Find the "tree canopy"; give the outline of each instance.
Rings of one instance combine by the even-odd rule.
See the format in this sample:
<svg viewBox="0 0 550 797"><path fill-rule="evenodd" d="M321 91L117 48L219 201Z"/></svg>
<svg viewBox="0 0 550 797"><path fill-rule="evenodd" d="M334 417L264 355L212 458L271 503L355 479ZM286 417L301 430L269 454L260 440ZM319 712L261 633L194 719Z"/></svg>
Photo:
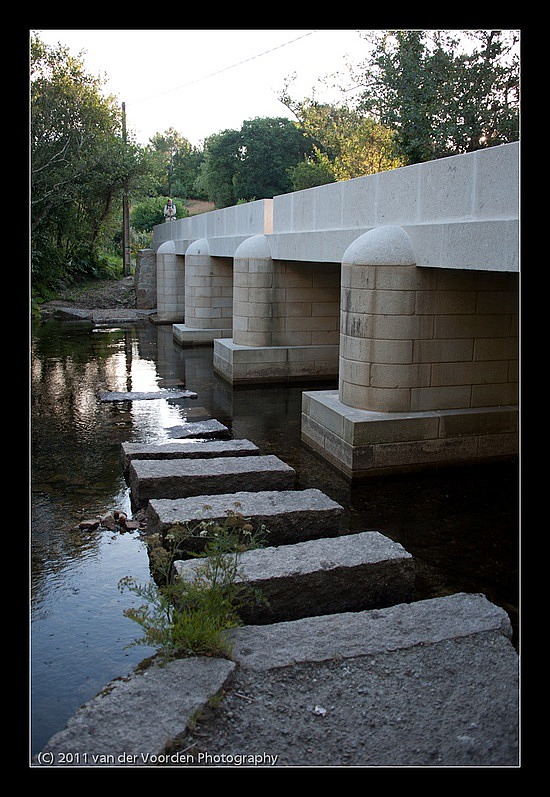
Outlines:
<svg viewBox="0 0 550 797"><path fill-rule="evenodd" d="M227 130L206 139L204 150L204 162L201 167L199 183L208 197L219 207L225 207L239 202L272 197L278 194L288 193L293 188L288 170L313 152L313 143L297 124L286 118L258 118L244 122L240 130Z"/></svg>
<svg viewBox="0 0 550 797"><path fill-rule="evenodd" d="M519 138L519 60L517 31L480 30L468 31L438 31L407 30L403 31L379 31L369 38L373 49L369 59L356 70L355 78L362 87L357 110L370 114L394 133L394 151L407 165L514 141Z"/></svg>
<svg viewBox="0 0 550 797"><path fill-rule="evenodd" d="M313 157L309 157L291 172L294 190L298 190L307 173L314 180L316 175L320 182L347 180L356 177L388 170L403 165L395 154L392 141L393 135L390 129L378 123L369 115L361 114L345 105L337 105L320 103L311 99L295 103L286 95L282 95L281 99L297 117L300 128L309 136L313 143Z"/></svg>
<svg viewBox="0 0 550 797"><path fill-rule="evenodd" d="M366 59L350 69L355 93L341 91L339 103L324 103L311 98L291 99L285 86L278 99L294 114L295 121L285 118L258 118L245 121L239 130L224 130L207 138L201 148L192 147L183 134L171 128L152 137L146 147L139 146L125 135L121 110L113 98L102 95L102 82L85 71L81 58L72 56L65 47L50 48L32 36L30 49L31 183L32 278L34 283L53 287L61 281L96 271L104 251L121 239L122 191L131 199L136 234L146 235L159 217L167 196L178 198L178 217L185 215L184 199L209 199L219 208L372 173L519 140L519 59L517 31L482 30L464 31L387 30L366 32Z"/></svg>
<svg viewBox="0 0 550 797"><path fill-rule="evenodd" d="M85 73L81 60L70 55L66 47L47 48L36 37L31 40L30 61L30 99L31 133L30 149L31 187L32 281L53 284L78 272L93 272L97 265L104 234L114 209L114 201L121 198L124 186L143 192L151 176L153 166L145 151L123 139L122 132L121 111L112 99L101 95L101 81Z"/></svg>
<svg viewBox="0 0 550 797"><path fill-rule="evenodd" d="M193 147L189 141L173 128L170 128L163 133L157 133L149 141L150 147L154 156L158 161L162 177L158 189L162 196L197 197L196 183L200 166L204 159L202 151Z"/></svg>

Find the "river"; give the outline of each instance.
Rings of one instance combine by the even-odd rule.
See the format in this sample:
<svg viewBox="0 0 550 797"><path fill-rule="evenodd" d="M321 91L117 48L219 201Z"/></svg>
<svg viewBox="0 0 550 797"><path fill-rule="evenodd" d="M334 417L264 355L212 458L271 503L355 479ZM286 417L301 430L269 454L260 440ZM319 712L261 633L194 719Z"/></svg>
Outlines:
<svg viewBox="0 0 550 797"><path fill-rule="evenodd" d="M402 544L416 559L416 599L462 591L481 592L508 612L518 636L518 475L515 463L448 469L373 479L354 486L300 443L301 392L315 385L233 388L212 371L212 347L183 348L174 343L170 326L140 325L124 327L94 327L88 322L50 320L33 325L31 340L31 479L30 590L29 745L32 755L42 749L52 735L63 728L73 713L114 678L126 675L153 650L132 644L140 635L140 628L123 613L138 598L117 588L121 578L132 576L142 583L150 579L146 551L138 533L80 530L79 522L118 508L131 514L129 492L122 473L119 455L121 442L160 442L168 440L167 427L214 418L229 427L232 437L249 439L267 454L274 454L296 469L298 490L316 486L345 507L340 531L377 530ZM98 391L147 391L182 386L197 393L197 399L100 402Z"/></svg>

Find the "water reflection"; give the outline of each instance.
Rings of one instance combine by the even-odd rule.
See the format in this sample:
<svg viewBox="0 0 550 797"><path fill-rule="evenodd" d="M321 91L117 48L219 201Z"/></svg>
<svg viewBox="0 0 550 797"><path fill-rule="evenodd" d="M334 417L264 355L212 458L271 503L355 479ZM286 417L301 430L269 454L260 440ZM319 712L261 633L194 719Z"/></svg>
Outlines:
<svg viewBox="0 0 550 797"><path fill-rule="evenodd" d="M136 625L122 615L133 596L117 591L118 580L129 574L145 582L149 563L138 535L78 530L79 521L117 508L130 513L129 494L121 471L119 448L122 441L157 442L168 439L165 429L183 422L215 418L229 427L233 437L250 439L265 453L274 453L298 471L298 488L318 487L345 507L339 533L376 529L402 544L416 558L416 599L460 591L482 592L507 610L517 628L517 472L513 465L474 468L371 480L352 487L338 473L300 444L301 393L306 387L233 388L213 372L211 347L182 348L173 343L171 328L146 324L133 328L93 328L89 323L48 321L33 329L31 378L32 528L31 559L32 751L40 750L82 703L94 696L110 679L127 674L151 650L126 647L140 633ZM149 391L169 387L185 387L198 393L198 399L163 400L105 403L98 401L98 390Z"/></svg>

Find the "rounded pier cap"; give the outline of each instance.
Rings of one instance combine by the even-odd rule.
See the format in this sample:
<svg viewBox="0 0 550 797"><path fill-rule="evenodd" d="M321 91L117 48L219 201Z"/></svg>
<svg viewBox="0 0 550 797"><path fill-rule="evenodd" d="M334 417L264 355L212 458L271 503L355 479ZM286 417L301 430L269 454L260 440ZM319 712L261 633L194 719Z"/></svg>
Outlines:
<svg viewBox="0 0 550 797"><path fill-rule="evenodd" d="M190 244L186 251L186 255L209 255L209 244L207 239L203 238L195 241Z"/></svg>
<svg viewBox="0 0 550 797"><path fill-rule="evenodd" d="M262 234L258 234L247 239L240 244L236 249L234 257L237 258L260 259L271 259L271 251L269 242L266 236Z"/></svg>
<svg viewBox="0 0 550 797"><path fill-rule="evenodd" d="M173 240L169 240L162 243L157 250L157 254L174 254L176 250L175 249L175 244Z"/></svg>
<svg viewBox="0 0 550 797"><path fill-rule="evenodd" d="M346 250L341 263L351 265L380 265L387 266L412 265L416 264L413 248L409 236L402 227L389 225L372 229L357 238Z"/></svg>

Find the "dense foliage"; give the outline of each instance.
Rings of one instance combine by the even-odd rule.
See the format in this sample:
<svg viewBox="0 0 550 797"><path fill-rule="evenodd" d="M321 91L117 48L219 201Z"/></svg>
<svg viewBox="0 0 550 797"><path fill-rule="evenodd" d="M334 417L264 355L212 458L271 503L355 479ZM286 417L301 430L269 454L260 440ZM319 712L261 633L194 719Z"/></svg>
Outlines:
<svg viewBox="0 0 550 797"><path fill-rule="evenodd" d="M131 226L133 230L139 233L149 233L153 231L154 226L164 222L164 207L166 203L166 198L162 196L158 197L146 197L136 202L132 205L130 217ZM175 205L178 219L188 216L188 212L184 205L184 201L176 197L172 197L173 204Z"/></svg>
<svg viewBox="0 0 550 797"><path fill-rule="evenodd" d="M378 32L372 39L373 52L356 76L363 88L358 107L361 112L373 114L374 118L394 132L394 153L407 164L422 162L519 140L519 60L517 31L480 30L459 32L410 30Z"/></svg>
<svg viewBox="0 0 550 797"><path fill-rule="evenodd" d="M202 196L197 188L197 180L200 168L204 160L204 153L200 149L192 147L189 141L172 128L170 128L163 133L157 133L150 140L150 145L159 166L161 175L157 188L160 195L167 197L192 197L196 199L207 198Z"/></svg>
<svg viewBox="0 0 550 797"><path fill-rule="evenodd" d="M204 162L201 167L199 184L208 198L215 202L217 207L226 207L240 202L271 197L293 191L289 170L313 152L313 143L297 124L285 118L259 118L244 122L240 130L228 130L207 139L205 143Z"/></svg>
<svg viewBox="0 0 550 797"><path fill-rule="evenodd" d="M71 56L65 48L46 48L36 37L31 40L31 75L30 98L31 130L31 189L32 275L33 285L47 291L78 274L89 275L97 272L103 261L102 252L108 249L114 233L113 223L120 224L122 192L127 188L143 191L155 170L146 152L123 139L121 112L112 98L102 97L99 80L85 73L80 59Z"/></svg>
<svg viewBox="0 0 550 797"><path fill-rule="evenodd" d="M337 106L309 100L294 104L287 95L281 98L298 118L300 127L306 132L314 143L314 157L308 159L291 171L294 190L299 190L308 174L313 186L327 182L343 180L388 170L404 164L395 154L393 146L393 135L390 129L376 122L368 115L361 114L345 106Z"/></svg>

